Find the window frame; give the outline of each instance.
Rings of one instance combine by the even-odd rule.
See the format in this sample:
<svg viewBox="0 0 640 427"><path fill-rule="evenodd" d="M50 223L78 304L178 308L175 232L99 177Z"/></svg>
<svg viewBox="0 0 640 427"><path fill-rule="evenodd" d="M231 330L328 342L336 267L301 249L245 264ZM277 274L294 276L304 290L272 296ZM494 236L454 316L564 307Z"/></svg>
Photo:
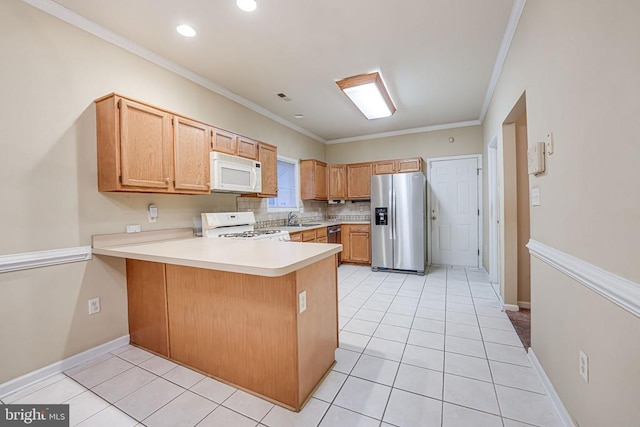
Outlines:
<svg viewBox="0 0 640 427"><path fill-rule="evenodd" d="M300 179L299 164L299 160L280 155L277 155L277 162L281 162L280 161L294 165L295 184L296 200L296 206L292 208L293 207L274 207L270 206L270 200L278 198L269 198L267 204L267 212L271 213L282 212L299 212L301 207L300 194Z"/></svg>

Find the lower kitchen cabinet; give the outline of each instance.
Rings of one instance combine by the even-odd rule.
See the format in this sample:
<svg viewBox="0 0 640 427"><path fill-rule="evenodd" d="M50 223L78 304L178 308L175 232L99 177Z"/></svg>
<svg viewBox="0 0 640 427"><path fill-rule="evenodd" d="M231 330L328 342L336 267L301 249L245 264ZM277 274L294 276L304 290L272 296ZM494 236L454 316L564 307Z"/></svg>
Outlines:
<svg viewBox="0 0 640 427"><path fill-rule="evenodd" d="M342 246L343 244L342 261L345 262L364 264L371 264L371 250L370 229L370 225L366 224L342 224Z"/></svg>

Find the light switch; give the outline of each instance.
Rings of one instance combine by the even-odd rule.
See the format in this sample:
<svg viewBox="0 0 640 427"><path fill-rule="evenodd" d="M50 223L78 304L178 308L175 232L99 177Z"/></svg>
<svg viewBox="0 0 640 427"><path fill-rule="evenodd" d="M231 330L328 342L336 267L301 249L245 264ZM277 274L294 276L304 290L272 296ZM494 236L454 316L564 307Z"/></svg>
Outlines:
<svg viewBox="0 0 640 427"><path fill-rule="evenodd" d="M554 150L553 141L553 132L549 132L546 137L545 145L546 147L546 151L547 155L549 155L553 154Z"/></svg>
<svg viewBox="0 0 640 427"><path fill-rule="evenodd" d="M537 187L535 187L531 189L531 202L532 206L540 206L540 195L539 188Z"/></svg>

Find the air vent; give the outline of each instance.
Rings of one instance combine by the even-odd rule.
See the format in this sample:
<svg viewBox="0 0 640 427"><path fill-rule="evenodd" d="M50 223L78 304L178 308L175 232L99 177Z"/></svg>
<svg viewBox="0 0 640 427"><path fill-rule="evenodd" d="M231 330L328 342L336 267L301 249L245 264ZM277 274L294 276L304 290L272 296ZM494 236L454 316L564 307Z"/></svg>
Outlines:
<svg viewBox="0 0 640 427"><path fill-rule="evenodd" d="M287 94L281 93L279 93L276 95L285 101L291 101L291 98L286 95Z"/></svg>

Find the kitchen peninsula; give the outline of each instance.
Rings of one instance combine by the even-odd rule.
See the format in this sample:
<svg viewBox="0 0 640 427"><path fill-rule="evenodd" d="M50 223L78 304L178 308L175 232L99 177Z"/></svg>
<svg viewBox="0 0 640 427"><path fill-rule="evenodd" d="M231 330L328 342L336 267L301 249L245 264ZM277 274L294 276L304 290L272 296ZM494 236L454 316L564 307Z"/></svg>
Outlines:
<svg viewBox="0 0 640 427"><path fill-rule="evenodd" d="M173 231L93 236L93 254L126 259L130 342L160 355L261 396L295 411L299 411L323 377L332 367L338 342L337 299L337 255L343 247L335 244L311 244L265 240L234 240L193 238L191 228Z"/></svg>

